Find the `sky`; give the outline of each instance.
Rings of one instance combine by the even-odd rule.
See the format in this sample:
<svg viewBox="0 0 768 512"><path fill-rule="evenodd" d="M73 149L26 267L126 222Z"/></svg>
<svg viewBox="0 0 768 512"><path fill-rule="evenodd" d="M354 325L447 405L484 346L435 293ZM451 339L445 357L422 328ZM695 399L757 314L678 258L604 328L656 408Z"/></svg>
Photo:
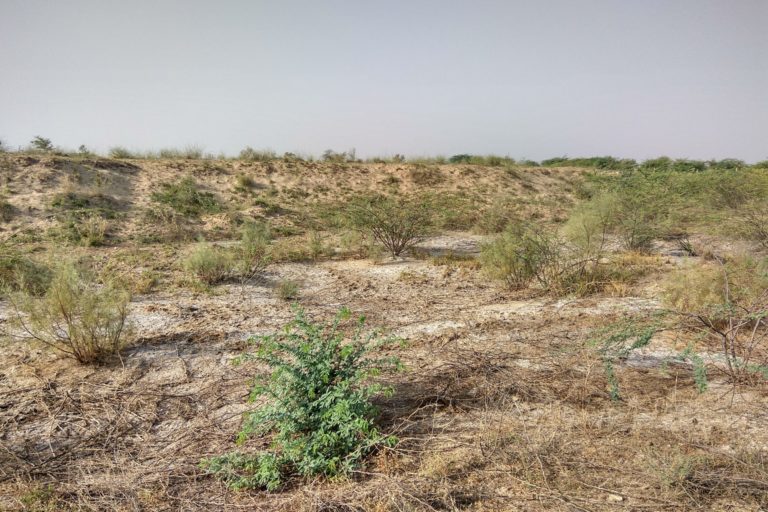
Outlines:
<svg viewBox="0 0 768 512"><path fill-rule="evenodd" d="M606 155L642 159L666 155L679 158L740 158L750 162L768 159L768 0L279 0L131 0L0 0L0 140L13 148L27 145L36 134L65 149L84 145L101 153L116 145L139 150L195 146L208 152L235 155L245 146L318 155L327 149L342 151L355 148L358 156L492 154L539 160L550 157Z"/></svg>

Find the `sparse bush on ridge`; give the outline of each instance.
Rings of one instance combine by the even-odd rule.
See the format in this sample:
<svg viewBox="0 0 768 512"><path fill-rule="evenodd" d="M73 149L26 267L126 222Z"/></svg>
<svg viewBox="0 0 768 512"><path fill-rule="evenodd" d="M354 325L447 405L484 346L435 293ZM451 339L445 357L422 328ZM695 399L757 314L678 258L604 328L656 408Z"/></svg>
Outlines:
<svg viewBox="0 0 768 512"><path fill-rule="evenodd" d="M188 176L175 183L166 183L161 185L161 190L152 193L152 200L169 206L179 213L186 216L197 216L204 213L216 213L221 211L221 206L212 193L201 191L199 186L193 178Z"/></svg>
<svg viewBox="0 0 768 512"><path fill-rule="evenodd" d="M22 291L11 294L11 302L16 311L15 321L19 328L29 339L38 341L72 357L82 363L97 363L104 362L117 353L129 339L129 330L127 324L127 308L131 295L113 283L99 284L90 273L78 268L73 263L65 263L56 268L49 286L44 295L38 298Z"/></svg>
<svg viewBox="0 0 768 512"><path fill-rule="evenodd" d="M278 333L248 340L257 350L243 355L242 360L255 360L270 367L270 378L259 377L250 394L250 402L266 399L257 409L246 414L238 439L241 443L254 436L271 438L269 450L255 453L234 452L202 460L203 467L236 489L265 488L270 491L278 490L291 477L343 477L361 465L367 456L378 447L394 445L397 441L394 437L383 435L375 425L376 410L370 400L379 394L391 394L392 390L371 381L383 371L395 370L400 367L397 358L379 356L377 352L393 344L395 340L380 337L376 332L364 334L364 318L360 317L350 339L341 331L341 322L349 317L349 311L343 308L330 325L319 325L310 321L301 310L297 310L295 319Z"/></svg>
<svg viewBox="0 0 768 512"><path fill-rule="evenodd" d="M276 153L271 150L257 150L251 147L247 147L240 151L238 159L246 161L265 162L275 160L278 158Z"/></svg>
<svg viewBox="0 0 768 512"><path fill-rule="evenodd" d="M33 140L30 143L30 148L36 151L49 152L53 152L54 148L50 139L39 136L35 136Z"/></svg>

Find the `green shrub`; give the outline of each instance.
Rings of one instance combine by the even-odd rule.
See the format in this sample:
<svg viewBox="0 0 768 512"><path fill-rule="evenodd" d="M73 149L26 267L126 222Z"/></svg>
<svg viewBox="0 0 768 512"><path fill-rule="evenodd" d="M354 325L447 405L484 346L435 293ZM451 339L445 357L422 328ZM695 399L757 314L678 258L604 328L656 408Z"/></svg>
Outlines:
<svg viewBox="0 0 768 512"><path fill-rule="evenodd" d="M0 296L4 293L22 290L29 294L38 296L44 294L51 282L51 272L49 268L31 259L16 249L0 243Z"/></svg>
<svg viewBox="0 0 768 512"><path fill-rule="evenodd" d="M547 289L553 287L564 264L563 247L560 241L553 235L536 226L516 223L510 225L502 234L493 241L482 246L480 259L484 272L491 278L503 280L511 289L521 289L535 282Z"/></svg>
<svg viewBox="0 0 768 512"><path fill-rule="evenodd" d="M288 301L296 300L299 296L299 285L296 281L288 279L283 279L277 284L276 291L277 295L281 300Z"/></svg>
<svg viewBox="0 0 768 512"><path fill-rule="evenodd" d="M208 244L199 244L183 261L183 268L202 282L208 285L214 285L233 277L233 261L232 254L223 248L212 246Z"/></svg>
<svg viewBox="0 0 768 512"><path fill-rule="evenodd" d="M234 248L233 254L235 265L235 270L241 279L249 279L264 270L271 258L271 235L268 225L254 222L246 222L241 229L241 237L240 244Z"/></svg>
<svg viewBox="0 0 768 512"><path fill-rule="evenodd" d="M124 147L120 146L116 146L109 149L108 155L110 158L121 159L129 159L138 158L140 156Z"/></svg>
<svg viewBox="0 0 768 512"><path fill-rule="evenodd" d="M0 222L10 222L13 218L15 214L16 210L5 198L0 195Z"/></svg>
<svg viewBox="0 0 768 512"><path fill-rule="evenodd" d="M768 316L768 259L757 259L746 257L738 257L725 262L721 261L702 267L689 267L681 269L670 278L664 288L664 302L682 317L684 325L693 326L704 333L714 346L719 348L726 366L724 370L734 381L745 382L764 381L768 379L768 326L765 321Z"/></svg>
<svg viewBox="0 0 768 512"><path fill-rule="evenodd" d="M409 175L412 182L419 186L435 186L445 181L445 177L441 171L438 168L418 165L409 169Z"/></svg>
<svg viewBox="0 0 768 512"><path fill-rule="evenodd" d="M518 203L511 197L497 197L489 206L484 208L473 228L481 234L494 234L502 232L511 223L519 223L520 219Z"/></svg>
<svg viewBox="0 0 768 512"><path fill-rule="evenodd" d="M370 233L375 240L385 246L393 257L397 257L405 251L421 241L431 232L434 224L434 214L431 206L424 198L408 199L398 199L382 196L359 198L349 209L349 214L352 225L359 230Z"/></svg>
<svg viewBox="0 0 768 512"><path fill-rule="evenodd" d="M221 211L221 207L213 194L209 192L204 192L200 190L198 185L192 177L186 177L176 183L166 183L161 185L161 190L153 193L151 197L155 201L169 206L179 213L186 216L198 216L204 213L216 213Z"/></svg>
<svg viewBox="0 0 768 512"><path fill-rule="evenodd" d="M195 146L189 146L183 149L171 148L164 148L159 151L159 157L165 159L187 159L194 160L203 158L203 149Z"/></svg>
<svg viewBox="0 0 768 512"><path fill-rule="evenodd" d="M34 150L48 152L53 151L54 148L50 139L39 136L35 136L33 140L30 143L32 149Z"/></svg>
<svg viewBox="0 0 768 512"><path fill-rule="evenodd" d="M256 150L250 147L247 147L239 153L239 159L246 161L253 161L266 162L271 161L277 159L277 156L275 152L270 150Z"/></svg>
<svg viewBox="0 0 768 512"><path fill-rule="evenodd" d="M60 351L83 363L98 363L106 361L123 347L130 335L127 325L127 307L130 300L130 294L113 283L99 284L91 274L78 268L73 264L65 263L56 269L49 287L43 296L38 298L22 291L11 295L17 313L16 322L21 330L30 338Z"/></svg>
<svg viewBox="0 0 768 512"><path fill-rule="evenodd" d="M238 439L241 443L253 436L271 435L270 450L253 454L231 453L204 460L201 465L236 489L255 488L278 489L289 477L338 477L347 475L364 461L365 457L378 447L385 444L391 446L396 442L396 438L384 436L374 425L376 410L370 399L381 393L389 394L393 391L371 381L382 371L398 368L399 362L394 358L377 357L376 353L394 341L378 337L377 333L363 334L364 318L360 319L351 339L346 340L339 323L350 315L344 308L331 325L323 326L310 322L301 310L297 311L296 317L284 330L269 336L251 338L249 342L257 347L256 352L244 354L243 359L253 359L270 367L272 372L269 378L259 377L250 394L250 402L266 400L259 408L246 414Z"/></svg>

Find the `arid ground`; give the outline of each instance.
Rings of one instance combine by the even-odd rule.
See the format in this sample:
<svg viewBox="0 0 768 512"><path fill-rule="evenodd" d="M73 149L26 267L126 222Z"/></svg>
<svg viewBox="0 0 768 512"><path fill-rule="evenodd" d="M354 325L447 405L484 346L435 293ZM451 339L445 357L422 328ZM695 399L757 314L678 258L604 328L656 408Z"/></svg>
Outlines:
<svg viewBox="0 0 768 512"><path fill-rule="evenodd" d="M3 156L0 181L9 213L0 233L8 245L41 262L76 256L125 279L133 289L129 318L133 328L130 344L109 364L84 365L47 347L19 338L11 301L0 301L0 328L3 335L0 366L0 510L393 510L532 510L591 511L691 510L768 511L768 386L733 382L720 368L717 347L704 344L697 349L708 370L707 390L699 392L690 360L677 357L692 341L687 330L659 329L649 344L614 361L620 396L613 396L594 333L619 321L651 319L662 308L661 282L679 267L705 264L705 256L688 256L669 240L657 239L648 254L627 254L610 238L608 257L631 259L638 276L587 294L550 295L535 286L515 290L487 276L478 259L481 247L497 235L487 224L513 206L517 215L556 227L565 220L578 201L586 169L394 163L258 162L231 160L135 160L11 154ZM391 398L378 398L380 429L400 438L395 448L379 450L351 477L334 481L297 479L278 492L232 490L199 467L200 459L231 450L244 412L254 406L246 401L252 377L265 370L254 363L233 364L251 335L274 333L293 317L292 302L322 322L344 306L367 317L367 323L408 341L394 351L406 370L381 377L396 390ZM398 196L432 193L441 202L442 223L410 253L391 259L363 235L344 229L336 219L348 198L371 190ZM255 278L202 287L179 264L201 237L224 247L237 241L237 223L249 218L268 222L274 234L272 262ZM153 191L191 175L223 208L191 218L153 216ZM104 232L94 247L79 242L76 209L98 209ZM690 241L722 252L743 246L761 255L754 245L715 234L693 233ZM276 291L286 280L297 284L299 294L286 300ZM268 442L255 438L240 448L255 449Z"/></svg>

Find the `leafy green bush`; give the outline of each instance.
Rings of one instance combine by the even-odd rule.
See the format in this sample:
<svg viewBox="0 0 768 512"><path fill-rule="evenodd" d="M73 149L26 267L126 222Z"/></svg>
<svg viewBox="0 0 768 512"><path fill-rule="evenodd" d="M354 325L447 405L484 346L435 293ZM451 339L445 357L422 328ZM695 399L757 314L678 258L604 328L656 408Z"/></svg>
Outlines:
<svg viewBox="0 0 768 512"><path fill-rule="evenodd" d="M253 454L231 453L204 460L201 465L236 489L255 488L278 489L290 476L312 477L316 476L335 477L347 475L362 463L365 457L380 445L393 445L397 439L382 434L374 424L376 410L370 400L380 393L391 394L392 390L371 381L381 371L399 368L397 358L375 356L379 350L391 344L393 340L380 338L377 333L363 334L364 318L360 318L351 339L347 340L340 328L341 321L349 318L349 311L343 308L330 325L324 326L313 323L298 309L295 319L283 330L273 335L251 338L249 342L257 347L256 353L246 353L241 359L252 359L269 366L272 372L269 378L259 378L251 391L250 401L267 400L259 408L246 415L238 439L241 444L252 436L271 435L271 450Z"/></svg>
<svg viewBox="0 0 768 512"><path fill-rule="evenodd" d="M127 308L131 294L113 283L99 284L91 274L70 263L64 263L56 269L49 286L43 297L37 298L23 291L11 294L11 301L17 312L15 320L19 327L28 337L60 351L83 363L97 363L104 362L120 351L130 334L127 328Z"/></svg>
<svg viewBox="0 0 768 512"><path fill-rule="evenodd" d="M352 225L362 231L369 232L375 240L384 245L393 257L397 257L406 250L423 240L432 230L434 223L434 214L430 205L424 198L408 199L398 199L382 196L359 198L349 209L349 214Z"/></svg>
<svg viewBox="0 0 768 512"><path fill-rule="evenodd" d="M34 150L48 152L53 151L54 148L50 139L39 136L35 136L30 143L32 149Z"/></svg>
<svg viewBox="0 0 768 512"><path fill-rule="evenodd" d="M215 213L221 211L221 207L213 194L209 192L204 192L200 190L198 185L194 179L188 176L176 183L166 183L161 185L161 190L153 193L151 197L155 201L169 206L179 213L186 216L198 216L204 213Z"/></svg>

